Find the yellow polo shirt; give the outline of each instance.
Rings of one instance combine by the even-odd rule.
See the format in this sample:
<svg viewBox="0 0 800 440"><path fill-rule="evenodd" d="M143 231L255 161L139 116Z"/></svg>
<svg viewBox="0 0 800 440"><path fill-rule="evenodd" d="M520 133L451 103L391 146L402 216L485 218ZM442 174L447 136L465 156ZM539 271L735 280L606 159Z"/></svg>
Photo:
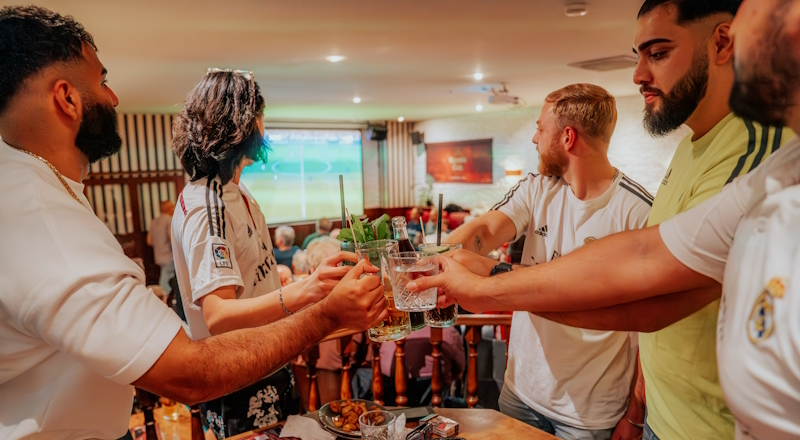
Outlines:
<svg viewBox="0 0 800 440"><path fill-rule="evenodd" d="M719 303L718 299L694 314L660 331L648 334L640 333L640 356L644 375L648 413L647 423L661 440L685 439L698 440L721 440L734 438L734 419L725 404L718 377L715 342ZM687 136L679 145L655 198L647 226L657 225L719 193L725 185L737 177L747 174L795 135L787 128L765 127L730 114L699 140L692 141L692 135Z"/></svg>

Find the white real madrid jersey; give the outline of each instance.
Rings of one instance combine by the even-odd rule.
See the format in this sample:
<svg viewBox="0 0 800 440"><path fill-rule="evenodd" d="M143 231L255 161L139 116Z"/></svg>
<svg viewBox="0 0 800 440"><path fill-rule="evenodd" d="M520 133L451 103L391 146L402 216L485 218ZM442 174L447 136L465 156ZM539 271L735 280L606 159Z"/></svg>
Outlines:
<svg viewBox="0 0 800 440"><path fill-rule="evenodd" d="M237 286L237 298L252 298L277 290L280 286L272 245L265 219L258 206L244 186L232 182L222 185L218 178L209 180L204 178L187 184L179 197L172 223L173 250L176 272L186 316L193 339L198 340L210 336L200 305L201 298L222 286Z"/></svg>
<svg viewBox="0 0 800 440"><path fill-rule="evenodd" d="M580 329L556 323L527 312L515 312L513 316L508 363L505 380L510 389L526 404L543 415L571 426L587 429L605 429L614 427L625 411L636 359L637 345L634 334ZM586 243L619 232L641 228L646 225L653 198L646 190L623 174L618 172L608 190L597 199L586 201L578 199L564 179L530 174L517 184L494 209L507 215L516 226L516 238L527 235L521 263L528 266L547 262L573 251Z"/></svg>
<svg viewBox="0 0 800 440"><path fill-rule="evenodd" d="M752 173L733 182L718 195L662 224L659 233L670 252L687 267L723 283L723 291L717 330L717 354L720 379L726 401L736 419L737 439L779 440L800 438L800 309L800 165L800 140L795 139L776 152Z"/></svg>

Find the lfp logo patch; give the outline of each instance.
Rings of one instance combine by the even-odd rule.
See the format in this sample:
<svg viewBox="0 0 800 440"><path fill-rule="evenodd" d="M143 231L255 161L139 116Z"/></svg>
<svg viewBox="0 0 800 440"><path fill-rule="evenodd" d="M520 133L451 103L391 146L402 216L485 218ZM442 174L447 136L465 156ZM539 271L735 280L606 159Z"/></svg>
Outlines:
<svg viewBox="0 0 800 440"><path fill-rule="evenodd" d="M212 246L212 250L215 263L217 268L218 267L232 268L232 265L229 251L226 245L216 244Z"/></svg>

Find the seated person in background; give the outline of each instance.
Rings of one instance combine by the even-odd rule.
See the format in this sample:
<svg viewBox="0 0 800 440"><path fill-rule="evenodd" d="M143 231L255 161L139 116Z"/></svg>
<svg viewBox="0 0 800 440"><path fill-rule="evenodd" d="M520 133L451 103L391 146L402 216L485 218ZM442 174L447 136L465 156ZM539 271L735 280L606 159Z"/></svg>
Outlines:
<svg viewBox="0 0 800 440"><path fill-rule="evenodd" d="M335 228L329 233L329 237L336 239L338 236L341 230L340 228Z"/></svg>
<svg viewBox="0 0 800 440"><path fill-rule="evenodd" d="M325 218L320 219L317 227L317 231L313 233L308 235L304 240L300 248L305 250L312 241L322 236L328 236L332 228L331 221Z"/></svg>
<svg viewBox="0 0 800 440"><path fill-rule="evenodd" d="M294 281L292 271L289 267L281 264L278 264L277 268L280 280L281 286L285 287L290 284Z"/></svg>
<svg viewBox="0 0 800 440"><path fill-rule="evenodd" d="M296 280L303 279L311 273L310 267L308 263L307 256L307 252L303 250L298 250L293 256L291 264L292 270L293 275Z"/></svg>
<svg viewBox="0 0 800 440"><path fill-rule="evenodd" d="M425 378L430 378L432 374L433 363L430 327L426 327L413 332L405 339L405 358L406 372L412 379ZM441 346L441 367L443 375L443 394L447 394L454 380L459 380L465 371L466 357L464 347L464 340L455 327L443 328L443 340ZM383 342L380 347L381 374L388 377L394 377L396 343L392 342ZM414 400L422 397L429 385L427 381L419 384L411 379L408 384L409 405L414 406L428 403Z"/></svg>
<svg viewBox="0 0 800 440"><path fill-rule="evenodd" d="M438 209L431 209L429 215L428 221L424 224L424 231L426 235L436 234L438 219Z"/></svg>
<svg viewBox="0 0 800 440"><path fill-rule="evenodd" d="M175 207L174 201L166 200L160 203L160 210L161 214L150 222L150 227L146 237L146 243L153 248L155 262L160 268L159 286L169 295L171 292L170 280L175 277L175 269L172 252L170 231L172 218Z"/></svg>
<svg viewBox="0 0 800 440"><path fill-rule="evenodd" d="M589 84L574 84L553 92L545 99L533 141L539 154L539 175L531 173L514 186L490 212L459 228L448 238L451 242L463 244L464 249L482 255L527 233L527 239L521 265L530 266L554 260L594 240L622 231L643 228L646 224L653 198L638 185L610 164L606 153L617 121L616 100L603 88ZM642 431L625 418L629 397L634 408L627 418L641 424L644 417L642 403L633 397L631 379L635 377L638 345L628 332L594 331L571 327L525 312L513 312L507 371L499 403L502 412L563 439L607 439L635 430L639 436ZM512 267L503 262L497 269L508 271Z"/></svg>
<svg viewBox="0 0 800 440"><path fill-rule="evenodd" d="M276 262L280 265L291 266L293 255L300 249L294 244L295 238L295 232L293 228L287 225L283 225L276 228L274 235L276 249L274 248L273 250Z"/></svg>
<svg viewBox="0 0 800 440"><path fill-rule="evenodd" d="M407 222L407 230L409 234L409 238L413 241L416 235L422 231L422 226L420 222L420 212L417 207L413 207L409 213L410 218Z"/></svg>
<svg viewBox="0 0 800 440"><path fill-rule="evenodd" d="M282 287L265 218L246 187L239 181L243 168L264 157L263 124L264 100L251 74L234 71L210 71L188 95L184 108L176 117L173 128L173 148L191 177L180 196L180 209L173 214L172 234L177 276L192 339L198 340L240 329L278 321L326 298L350 268L337 266L344 261L357 261L352 254L340 253L323 262L315 273L299 282ZM226 437L276 422L299 410L290 369L285 367L236 392L204 403L202 407L211 429L220 437Z"/></svg>

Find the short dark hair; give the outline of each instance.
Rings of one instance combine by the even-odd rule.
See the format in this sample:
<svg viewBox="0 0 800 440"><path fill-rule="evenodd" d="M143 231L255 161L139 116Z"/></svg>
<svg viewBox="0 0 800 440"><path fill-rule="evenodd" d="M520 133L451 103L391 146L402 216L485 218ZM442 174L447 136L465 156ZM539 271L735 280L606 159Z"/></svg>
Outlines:
<svg viewBox="0 0 800 440"><path fill-rule="evenodd" d="M214 72L206 75L188 95L184 109L178 114L173 123L173 149L193 181L206 177L212 179L218 176L224 185L231 180L236 168L245 156L255 161L266 161L266 154L269 149L257 126L257 118L262 116L265 103L258 85L236 72Z"/></svg>
<svg viewBox="0 0 800 440"><path fill-rule="evenodd" d="M678 11L678 23L682 24L699 20L718 13L728 13L734 16L743 0L646 0L639 11L637 18L640 18L658 7L663 5L672 4L676 6Z"/></svg>
<svg viewBox="0 0 800 440"><path fill-rule="evenodd" d="M70 16L62 16L47 9L35 6L8 6L0 9L0 115L4 112L13 98L27 79L41 70L54 64L75 61L83 58L83 42L98 50L92 37L82 26Z"/></svg>

